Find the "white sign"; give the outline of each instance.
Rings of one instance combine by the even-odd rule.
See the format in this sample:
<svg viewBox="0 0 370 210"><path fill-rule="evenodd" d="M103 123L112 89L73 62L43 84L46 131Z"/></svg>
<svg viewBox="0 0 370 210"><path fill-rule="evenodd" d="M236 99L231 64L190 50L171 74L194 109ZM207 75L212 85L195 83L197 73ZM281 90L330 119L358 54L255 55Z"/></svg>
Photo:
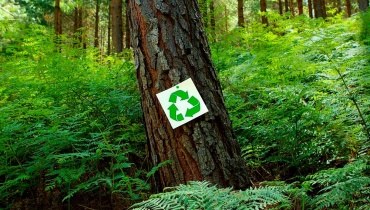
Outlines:
<svg viewBox="0 0 370 210"><path fill-rule="evenodd" d="M162 92L157 94L157 97L173 129L174 129L202 115L208 112L208 110L204 102L194 84L190 77L183 82Z"/></svg>

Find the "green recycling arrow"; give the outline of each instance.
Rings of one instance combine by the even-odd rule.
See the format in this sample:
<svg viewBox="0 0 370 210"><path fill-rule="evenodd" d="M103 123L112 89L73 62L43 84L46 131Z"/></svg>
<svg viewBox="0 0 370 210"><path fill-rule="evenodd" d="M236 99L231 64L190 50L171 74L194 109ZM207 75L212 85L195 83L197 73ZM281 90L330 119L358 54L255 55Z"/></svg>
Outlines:
<svg viewBox="0 0 370 210"><path fill-rule="evenodd" d="M170 110L170 118L177 121L181 121L185 119L184 118L182 114L180 113L181 114L177 114L178 109L175 104L173 104L167 109Z"/></svg>
<svg viewBox="0 0 370 210"><path fill-rule="evenodd" d="M192 117L197 113L200 111L200 103L198 99L193 96L192 95L189 99L189 95L187 91L177 90L170 95L169 100L172 104L168 109L170 112L170 118L176 121L180 121L184 120L184 116L180 113L181 114L177 114L178 109L175 104L177 100L177 96L178 97L182 100L184 100L188 99L188 101L187 102L193 106L192 108L188 109L187 110L185 114L186 117Z"/></svg>
<svg viewBox="0 0 370 210"><path fill-rule="evenodd" d="M176 103L177 99L178 96L179 98L180 96L181 100L185 100L189 98L188 92L185 92L181 90L177 90L177 91L171 94L169 100L169 102Z"/></svg>
<svg viewBox="0 0 370 210"><path fill-rule="evenodd" d="M185 116L188 117L194 117L192 116L200 111L200 103L198 99L193 96L188 100L188 104L189 103L194 106L190 109L187 109Z"/></svg>

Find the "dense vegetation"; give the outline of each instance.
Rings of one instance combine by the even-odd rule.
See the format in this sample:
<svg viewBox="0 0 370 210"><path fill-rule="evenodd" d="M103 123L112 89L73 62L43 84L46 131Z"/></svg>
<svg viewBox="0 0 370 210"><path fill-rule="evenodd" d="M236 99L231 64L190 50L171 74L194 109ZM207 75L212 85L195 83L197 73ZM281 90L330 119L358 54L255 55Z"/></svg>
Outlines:
<svg viewBox="0 0 370 210"><path fill-rule="evenodd" d="M249 170L250 177L254 187L245 191L235 192L230 189L218 189L205 182L192 182L187 186L183 185L168 193L152 195L151 199L135 206L144 209L146 205L155 208L166 207L172 209L244 209L248 207L260 208L315 209L331 208L336 209L369 209L370 183L369 147L370 139L370 12L344 20L337 16L330 17L326 21L302 16L291 19L274 13L269 14L270 27L254 23L245 28L239 28L219 36L212 44L212 55L221 80L228 109ZM89 207L124 209L150 195L150 178L160 166L150 166L146 161L146 141L135 74L130 50L118 55L100 57L94 48L83 49L75 46L76 41L66 35L56 42L52 30L43 26L10 21L0 21L0 204L0 208L11 208L16 209L71 208L75 209Z"/></svg>

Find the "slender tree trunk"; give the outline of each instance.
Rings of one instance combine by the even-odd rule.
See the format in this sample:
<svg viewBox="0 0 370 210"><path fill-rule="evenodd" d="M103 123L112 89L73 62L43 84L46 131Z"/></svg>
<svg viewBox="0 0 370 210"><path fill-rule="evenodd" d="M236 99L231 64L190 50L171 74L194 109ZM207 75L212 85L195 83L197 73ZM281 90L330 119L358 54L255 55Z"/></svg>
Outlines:
<svg viewBox="0 0 370 210"><path fill-rule="evenodd" d="M341 0L337 0L336 3L335 8L336 6L337 10L335 14L336 15L342 12L342 8L341 7L342 3Z"/></svg>
<svg viewBox="0 0 370 210"><path fill-rule="evenodd" d="M130 16L130 24L138 82L141 95L141 101L148 140L151 161L155 165L167 160L173 160L172 164L160 168L154 188L160 191L163 187L177 185L192 180L207 180L221 187L232 186L236 189L242 189L249 185L245 164L240 155L240 149L233 133L230 120L227 113L220 85L210 54L210 50L201 20L200 12L195 0L158 1L150 0L129 0ZM209 111L208 113L175 129L171 127L164 112L157 99L156 94L169 88L191 77L204 100Z"/></svg>
<svg viewBox="0 0 370 210"><path fill-rule="evenodd" d="M303 15L303 0L297 0L298 8L298 15Z"/></svg>
<svg viewBox="0 0 370 210"><path fill-rule="evenodd" d="M369 0L358 0L359 10L363 12L365 12L367 9L369 5Z"/></svg>
<svg viewBox="0 0 370 210"><path fill-rule="evenodd" d="M54 17L54 23L55 35L57 35L57 36L62 34L62 13L60 7L60 0L55 0Z"/></svg>
<svg viewBox="0 0 370 210"><path fill-rule="evenodd" d="M278 0L278 2L279 14L282 15L283 13L283 9L282 0Z"/></svg>
<svg viewBox="0 0 370 210"><path fill-rule="evenodd" d="M118 53L122 52L123 48L123 30L122 11L122 0L111 0L111 5L112 25L112 34L113 48L114 52Z"/></svg>
<svg viewBox="0 0 370 210"><path fill-rule="evenodd" d="M293 0L289 0L289 6L292 18L293 17L295 16L294 8L294 4Z"/></svg>
<svg viewBox="0 0 370 210"><path fill-rule="evenodd" d="M95 17L95 25L94 42L94 47L99 48L99 18L100 4L100 0L96 0L96 4Z"/></svg>
<svg viewBox="0 0 370 210"><path fill-rule="evenodd" d="M112 23L111 25L112 20L111 22L112 17L111 10L111 5L109 5L108 10L108 27L107 31L108 29L107 42L107 55L110 55L111 53L111 27Z"/></svg>
<svg viewBox="0 0 370 210"><path fill-rule="evenodd" d="M244 14L244 0L238 0L238 26L240 27L244 27L245 23Z"/></svg>
<svg viewBox="0 0 370 210"><path fill-rule="evenodd" d="M313 8L312 5L313 7L312 0L308 0L308 9L309 17L312 18L313 18Z"/></svg>
<svg viewBox="0 0 370 210"><path fill-rule="evenodd" d="M129 19L129 15L128 0L125 1L126 5L126 10L124 11L126 11L125 15L126 13L125 26L125 35L126 33L125 40L125 48L128 49L129 49L131 45L130 44L130 39L131 33L130 35Z"/></svg>
<svg viewBox="0 0 370 210"><path fill-rule="evenodd" d="M284 0L285 12L289 12L289 0Z"/></svg>
<svg viewBox="0 0 370 210"><path fill-rule="evenodd" d="M326 0L322 0L322 4L320 5L322 5L323 17L325 20L327 16L326 7Z"/></svg>
<svg viewBox="0 0 370 210"><path fill-rule="evenodd" d="M350 0L345 0L346 2L347 13L347 17L350 17L351 15L351 4Z"/></svg>
<svg viewBox="0 0 370 210"><path fill-rule="evenodd" d="M260 0L260 11L264 13L262 16L262 24L264 24L268 25L268 20L266 16L267 7L266 4L266 0Z"/></svg>

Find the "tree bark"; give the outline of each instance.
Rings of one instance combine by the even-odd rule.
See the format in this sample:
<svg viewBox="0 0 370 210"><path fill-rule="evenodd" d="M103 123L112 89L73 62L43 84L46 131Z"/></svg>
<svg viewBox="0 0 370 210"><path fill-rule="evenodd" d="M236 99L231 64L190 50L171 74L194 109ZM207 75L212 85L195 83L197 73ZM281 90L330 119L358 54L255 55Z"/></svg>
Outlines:
<svg viewBox="0 0 370 210"><path fill-rule="evenodd" d="M308 9L309 17L312 18L313 18L313 8L312 5L313 7L312 0L308 0Z"/></svg>
<svg viewBox="0 0 370 210"><path fill-rule="evenodd" d="M100 0L96 0L96 4L95 17L95 25L94 42L94 46L95 48L99 48L99 18L100 4Z"/></svg>
<svg viewBox="0 0 370 210"><path fill-rule="evenodd" d="M358 0L359 10L363 12L365 12L367 9L369 5L369 0Z"/></svg>
<svg viewBox="0 0 370 210"><path fill-rule="evenodd" d="M350 17L351 15L351 4L350 0L345 0L346 2L347 13L347 17Z"/></svg>
<svg viewBox="0 0 370 210"><path fill-rule="evenodd" d="M262 24L264 24L268 25L268 20L266 16L267 7L266 4L266 0L260 0L260 11L264 13L262 16Z"/></svg>
<svg viewBox="0 0 370 210"><path fill-rule="evenodd" d="M298 8L298 15L303 15L303 0L297 0Z"/></svg>
<svg viewBox="0 0 370 210"><path fill-rule="evenodd" d="M57 36L62 34L62 13L60 7L60 0L55 0L54 17L54 23L55 35L57 35Z"/></svg>
<svg viewBox="0 0 370 210"><path fill-rule="evenodd" d="M196 0L157 1L151 0L129 0L132 46L134 50L135 64L141 97L141 102L147 135L151 161L155 165L167 160L173 160L172 164L160 168L157 179L155 189L160 191L164 187L177 185L192 180L207 180L221 187L232 186L236 189L243 189L249 185L245 164L240 155L240 149L234 135L225 105L221 89L214 66L211 60L209 45L201 21L201 16ZM164 112L157 99L156 94L165 90L183 81L191 77L204 100L209 112L175 129L171 127Z"/></svg>
<svg viewBox="0 0 370 210"><path fill-rule="evenodd" d="M122 0L111 0L111 5L112 25L112 34L113 50L114 52L119 53L123 51L123 29L122 10Z"/></svg>
<svg viewBox="0 0 370 210"><path fill-rule="evenodd" d="M245 26L244 11L244 0L238 0L238 25L239 27L243 27Z"/></svg>

